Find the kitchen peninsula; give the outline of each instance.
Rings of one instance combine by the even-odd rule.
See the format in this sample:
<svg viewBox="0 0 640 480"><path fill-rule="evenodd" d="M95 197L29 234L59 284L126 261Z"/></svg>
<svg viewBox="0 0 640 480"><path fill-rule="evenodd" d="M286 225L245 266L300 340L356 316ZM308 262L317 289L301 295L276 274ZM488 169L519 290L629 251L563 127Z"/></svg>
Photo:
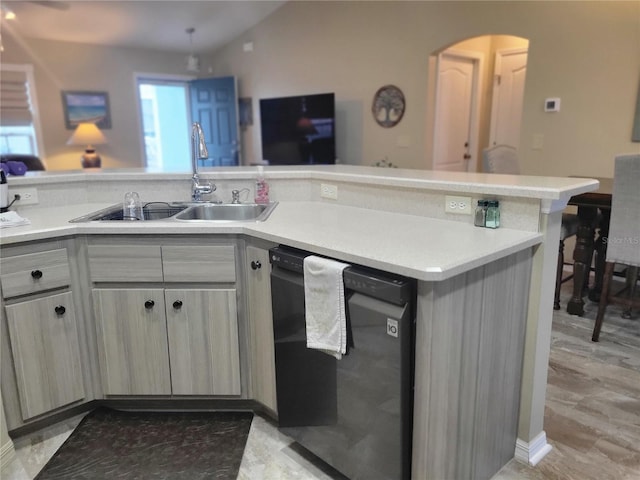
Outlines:
<svg viewBox="0 0 640 480"><path fill-rule="evenodd" d="M597 180L478 174L340 166L270 168L265 171L272 199L279 203L266 221L258 223L223 223L160 221L67 223L72 219L120 202L126 191L137 191L144 201L176 201L189 199L190 175L132 171L72 172L10 178L9 192L36 187L40 204L16 209L31 225L0 230L3 264L18 257L53 251L67 255L77 307L78 347L84 386L55 413L94 400L123 397L122 391L110 395L108 380L101 365L108 354L95 338L104 332L95 326L95 294L111 295L107 287L133 281L122 276L106 280L98 278L93 254L107 255L110 246L144 252L158 251L158 261L198 248L215 252L231 252L231 261L222 260L230 275L213 280L218 291L236 292L239 360L230 359L228 381L217 394L226 399L255 400L273 412L272 387L264 382L263 368L268 370L269 338L259 335L252 322L259 307L250 296L257 291L249 276L250 255L279 243L417 279L418 283L412 478L488 478L512 457L534 464L550 450L542 426L556 264L562 211L572 196L597 189ZM43 416L24 417L25 406L18 392L14 361L8 347L7 315L2 311L2 395L10 433ZM493 198L500 200L502 223L498 230L473 227L473 216L444 213L446 195L468 197L474 206L478 199ZM249 189L253 194L254 167L204 171L201 176L217 185L214 198L229 203L232 190ZM182 278L167 278L167 263L157 263L163 276L150 281L168 293ZM321 197L321 184L336 186L337 200ZM17 304L17 298L7 293L3 277L3 302L7 310Z"/></svg>

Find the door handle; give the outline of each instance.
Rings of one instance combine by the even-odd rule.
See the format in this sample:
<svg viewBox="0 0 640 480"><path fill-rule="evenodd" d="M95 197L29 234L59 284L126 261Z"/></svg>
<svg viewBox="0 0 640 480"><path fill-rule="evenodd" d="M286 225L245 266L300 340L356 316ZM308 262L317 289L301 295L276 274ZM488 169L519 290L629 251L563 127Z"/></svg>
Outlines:
<svg viewBox="0 0 640 480"><path fill-rule="evenodd" d="M464 154L463 158L466 160L471 159L471 155L469 154Z"/></svg>

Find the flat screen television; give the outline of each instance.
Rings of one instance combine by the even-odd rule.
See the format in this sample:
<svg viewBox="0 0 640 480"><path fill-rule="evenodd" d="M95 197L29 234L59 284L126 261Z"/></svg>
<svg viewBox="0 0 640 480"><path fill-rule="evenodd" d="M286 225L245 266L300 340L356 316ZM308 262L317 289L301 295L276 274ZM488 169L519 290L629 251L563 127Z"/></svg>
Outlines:
<svg viewBox="0 0 640 480"><path fill-rule="evenodd" d="M334 93L324 93L307 95L277 98L260 99L260 118L261 128L262 158L271 165L334 164L336 160L335 147L335 106Z"/></svg>

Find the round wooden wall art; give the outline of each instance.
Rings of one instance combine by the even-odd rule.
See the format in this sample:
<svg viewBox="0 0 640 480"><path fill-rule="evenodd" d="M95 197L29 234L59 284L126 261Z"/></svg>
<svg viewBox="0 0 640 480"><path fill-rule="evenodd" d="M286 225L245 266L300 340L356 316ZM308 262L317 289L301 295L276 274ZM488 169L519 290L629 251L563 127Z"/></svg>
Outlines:
<svg viewBox="0 0 640 480"><path fill-rule="evenodd" d="M385 128L391 128L398 124L402 119L405 109L405 99L401 90L397 87L393 85L387 85L380 88L374 96L372 106L372 113L376 122L381 126Z"/></svg>

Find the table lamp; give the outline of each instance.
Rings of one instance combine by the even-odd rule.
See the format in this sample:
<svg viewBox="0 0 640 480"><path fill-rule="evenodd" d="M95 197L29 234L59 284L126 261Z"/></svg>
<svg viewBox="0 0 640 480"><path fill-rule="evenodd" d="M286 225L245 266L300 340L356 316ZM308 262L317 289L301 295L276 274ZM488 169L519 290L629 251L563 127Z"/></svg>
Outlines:
<svg viewBox="0 0 640 480"><path fill-rule="evenodd" d="M93 146L94 145L108 143L105 137L96 125L92 123L79 123L76 129L67 142L67 145L86 145L85 153L82 156L82 168L97 168L101 167L101 159Z"/></svg>

